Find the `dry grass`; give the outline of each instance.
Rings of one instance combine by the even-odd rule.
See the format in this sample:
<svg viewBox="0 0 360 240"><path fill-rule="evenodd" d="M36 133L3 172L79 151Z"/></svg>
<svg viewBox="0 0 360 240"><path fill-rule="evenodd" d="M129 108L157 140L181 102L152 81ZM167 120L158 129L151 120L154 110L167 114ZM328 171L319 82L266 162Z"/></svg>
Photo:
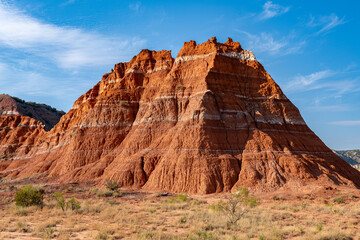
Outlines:
<svg viewBox="0 0 360 240"><path fill-rule="evenodd" d="M226 200L228 195L219 195L215 197L189 196L175 196L160 197L155 194L131 194L118 197L106 197L89 192L68 191L64 196L68 199L74 197L80 202L81 208L76 211L67 210L64 212L57 207L53 199L45 197L45 205L43 209L36 207L22 208L16 207L14 203L1 205L0 218L0 239L158 239L289 239L360 239L360 203L357 199L350 202L334 201L320 201L315 202L306 198L290 201L279 198L260 202L258 206L249 210L246 215L234 225L229 226L227 218L213 207L219 200Z"/></svg>

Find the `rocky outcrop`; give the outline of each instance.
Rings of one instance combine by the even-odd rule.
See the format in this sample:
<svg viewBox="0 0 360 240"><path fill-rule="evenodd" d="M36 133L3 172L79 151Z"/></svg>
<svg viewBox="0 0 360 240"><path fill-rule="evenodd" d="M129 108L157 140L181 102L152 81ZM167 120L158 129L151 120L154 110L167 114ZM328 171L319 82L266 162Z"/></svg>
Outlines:
<svg viewBox="0 0 360 240"><path fill-rule="evenodd" d="M246 186L262 191L269 191L283 187L295 189L305 185L345 185L360 187L360 173L334 154L307 126L299 112L250 51L243 50L240 44L229 39L224 43L218 43L215 37L198 46L195 41L186 42L176 58L172 58L170 51L157 51L143 50L129 62L116 64L111 72L104 75L101 81L76 101L71 109L50 132L39 132L31 143L21 142L11 158L12 163L1 171L3 177L21 177L38 174L44 179L58 182L89 181L101 182L110 179L118 180L123 187L157 190L161 189L174 192L211 193L229 191L239 186Z"/></svg>
<svg viewBox="0 0 360 240"><path fill-rule="evenodd" d="M47 105L33 102L25 102L24 100L4 94L0 94L0 116L7 115L18 115L27 116L36 120L43 123L46 131L50 130L53 126L59 122L61 116L65 114L63 111L59 111Z"/></svg>

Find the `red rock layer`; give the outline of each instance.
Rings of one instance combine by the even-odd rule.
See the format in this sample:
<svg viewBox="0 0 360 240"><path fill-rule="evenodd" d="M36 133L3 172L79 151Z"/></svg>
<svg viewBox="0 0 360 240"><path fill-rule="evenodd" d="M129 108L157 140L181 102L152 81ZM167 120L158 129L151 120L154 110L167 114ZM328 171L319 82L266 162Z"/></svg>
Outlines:
<svg viewBox="0 0 360 240"><path fill-rule="evenodd" d="M128 63L120 63L97 84L75 102L73 107L49 133L39 134L32 145L23 142L16 151L12 161L27 159L27 164L10 166L3 170L2 175L10 177L21 177L41 173L45 178L60 182L117 179L122 186L155 190L161 189L176 192L208 193L228 191L239 186L247 186L264 191L270 191L283 186L297 188L303 185L330 185L341 184L360 187L360 174L333 153L307 126L296 107L292 104L250 51L243 50L238 42L234 42L230 39L225 43L219 43L213 38L199 46L193 41L184 44L176 59L172 59L170 51L156 51L143 50Z"/></svg>

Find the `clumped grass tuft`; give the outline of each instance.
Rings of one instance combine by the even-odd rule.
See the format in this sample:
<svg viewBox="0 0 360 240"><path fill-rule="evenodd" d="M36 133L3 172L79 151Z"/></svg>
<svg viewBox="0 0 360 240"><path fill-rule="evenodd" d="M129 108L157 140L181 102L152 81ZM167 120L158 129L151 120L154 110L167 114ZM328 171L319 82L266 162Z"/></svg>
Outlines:
<svg viewBox="0 0 360 240"><path fill-rule="evenodd" d="M169 203L180 202L186 202L188 198L188 195L186 194L178 194L177 196L173 197L168 200Z"/></svg>
<svg viewBox="0 0 360 240"><path fill-rule="evenodd" d="M27 216L29 212L28 211L27 209L20 208L16 210L15 215L18 216Z"/></svg>

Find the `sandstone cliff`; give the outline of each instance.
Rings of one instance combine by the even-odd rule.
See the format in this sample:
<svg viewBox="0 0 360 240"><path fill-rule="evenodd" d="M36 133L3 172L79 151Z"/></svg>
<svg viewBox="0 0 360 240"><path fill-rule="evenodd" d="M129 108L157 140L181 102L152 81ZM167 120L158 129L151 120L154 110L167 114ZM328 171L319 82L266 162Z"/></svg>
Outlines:
<svg viewBox="0 0 360 240"><path fill-rule="evenodd" d="M299 112L250 51L243 50L239 43L229 39L224 43L218 43L215 37L202 44L197 45L195 41L186 42L176 58L172 58L170 51L157 51L143 50L129 62L116 64L111 72L103 76L102 80L76 101L71 109L50 132L32 131L26 141L20 141L0 173L2 177L18 178L35 175L46 181L66 182L79 181L90 181L100 182L110 179L116 179L125 187L157 190L161 189L176 192L208 193L230 191L238 186L247 186L264 192L284 187L295 189L305 185L348 185L360 188L360 173L334 154L307 126ZM9 143L1 139L2 150ZM2 136L16 133L1 131Z"/></svg>

